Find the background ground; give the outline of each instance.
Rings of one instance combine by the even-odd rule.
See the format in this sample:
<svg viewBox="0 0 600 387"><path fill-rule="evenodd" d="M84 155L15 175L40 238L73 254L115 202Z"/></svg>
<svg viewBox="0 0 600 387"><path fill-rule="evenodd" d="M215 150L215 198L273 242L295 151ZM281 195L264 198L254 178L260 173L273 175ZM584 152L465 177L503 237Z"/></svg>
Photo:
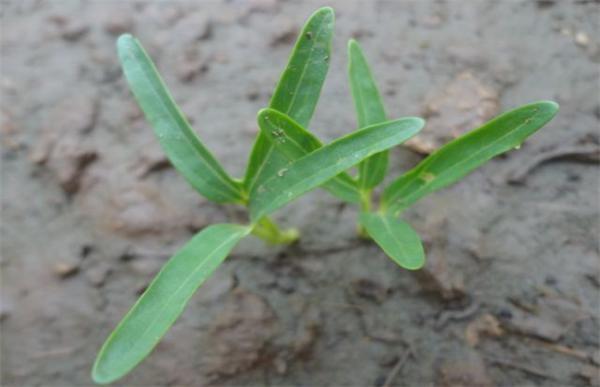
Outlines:
<svg viewBox="0 0 600 387"><path fill-rule="evenodd" d="M355 238L355 210L341 205L324 191L316 191L276 215L283 224L299 226L304 236L296 247L269 248L254 239L243 243L192 300L187 309L151 356L119 385L362 386L402 385L411 386L557 386L598 385L600 337L599 176L597 167L599 134L599 6L597 1L337 1L327 2L336 9L336 37L329 75L311 129L326 141L353 130L355 123L346 77L346 41L353 36L361 42L383 92L389 116L424 115L430 119L427 131L463 129L490 114L538 99L553 99L562 105L558 116L519 150L491 162L460 183L420 202L405 215L427 241L428 267L418 274L399 269L378 248ZM98 348L167 258L199 228L229 218L228 210L200 199L164 160L150 130L133 101L117 63L114 43L117 35L130 30L141 39L198 132L230 172L241 176L256 130L255 113L266 104L288 56L298 28L322 1L242 0L232 1L142 2L2 1L2 38L2 210L1 379L5 386L81 386L91 384L88 374ZM415 164L422 156L405 147L393 151L391 177Z"/></svg>

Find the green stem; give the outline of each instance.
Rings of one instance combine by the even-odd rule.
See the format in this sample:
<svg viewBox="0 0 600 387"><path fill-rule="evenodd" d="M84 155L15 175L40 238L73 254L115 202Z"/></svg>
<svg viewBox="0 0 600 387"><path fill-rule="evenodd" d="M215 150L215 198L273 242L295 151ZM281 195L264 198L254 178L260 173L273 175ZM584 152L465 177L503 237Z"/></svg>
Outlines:
<svg viewBox="0 0 600 387"><path fill-rule="evenodd" d="M361 212L371 212L371 196L372 190L361 190L361 200L360 204ZM362 225L358 224L357 227L357 234L362 238L367 239L371 239L367 231Z"/></svg>
<svg viewBox="0 0 600 387"><path fill-rule="evenodd" d="M264 217L256 223L252 231L252 234L262 239L270 244L290 244L298 240L299 236L299 233L297 229L293 228L285 230L281 230L269 217Z"/></svg>
<svg viewBox="0 0 600 387"><path fill-rule="evenodd" d="M371 208L371 190L362 190L360 194L361 198L361 202L360 203L362 212L370 212Z"/></svg>

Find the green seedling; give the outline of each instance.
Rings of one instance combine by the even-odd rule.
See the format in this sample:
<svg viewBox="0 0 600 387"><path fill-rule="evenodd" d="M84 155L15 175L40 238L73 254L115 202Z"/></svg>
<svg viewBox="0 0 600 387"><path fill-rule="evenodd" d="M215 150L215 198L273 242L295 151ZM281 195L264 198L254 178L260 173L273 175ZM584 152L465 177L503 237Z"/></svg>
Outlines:
<svg viewBox="0 0 600 387"><path fill-rule="evenodd" d="M424 251L419 237L409 224L397 218L404 210L423 197L457 181L492 158L512 149L518 149L525 139L542 127L553 118L558 111L558 105L551 101L541 101L519 107L497 117L478 128L448 143L427 157L415 167L393 181L384 189L379 207L376 211L372 211L371 195L373 188L380 184L387 171L388 150L360 162L358 180L362 200L359 221L359 234L371 237L399 266L412 270L421 268L425 262ZM385 120L385 115L380 96L366 61L358 44L351 40L348 46L350 83L359 125L371 125Z"/></svg>
<svg viewBox="0 0 600 387"><path fill-rule="evenodd" d="M349 72L351 89L358 117L358 130L325 145L307 129L316 106L328 70L334 21L333 9L327 7L318 10L308 20L300 34L268 107L259 111L257 118L260 130L252 150L244 179L232 178L199 139L171 97L152 62L138 41L130 35L122 35L117 42L119 57L129 85L171 163L196 191L211 201L246 206L249 216L247 224L216 224L203 229L181 248L164 266L139 299L110 335L100 350L92 371L92 379L98 383L110 383L122 377L138 365L151 351L180 315L191 296L223 261L240 240L252 234L271 244L292 243L300 237L297 229L281 230L268 216L298 197L318 187L323 188L341 200L360 206L359 231L372 239L401 267L412 270L420 268L424 263L424 251L418 234L399 217L403 210L424 196L453 183L493 157L516 147L556 114L558 107L554 102L537 102L505 113L479 128L447 144L385 188L379 205L375 210L371 192L383 181L387 172L388 150L418 133L425 122L416 116L387 121L381 98L365 59L356 41L349 42ZM354 166L358 166L358 177L353 177L347 171Z"/></svg>

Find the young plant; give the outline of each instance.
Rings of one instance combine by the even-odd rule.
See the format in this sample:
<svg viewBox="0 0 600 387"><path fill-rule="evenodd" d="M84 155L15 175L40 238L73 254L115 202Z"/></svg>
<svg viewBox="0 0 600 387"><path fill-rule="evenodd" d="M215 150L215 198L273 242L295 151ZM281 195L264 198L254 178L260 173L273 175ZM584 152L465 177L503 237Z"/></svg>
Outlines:
<svg viewBox="0 0 600 387"><path fill-rule="evenodd" d="M423 197L457 181L492 158L511 149L518 149L524 140L551 120L558 111L558 104L550 101L540 101L520 107L500 115L482 126L450 142L431 154L412 169L396 179L384 189L378 211L372 211L371 194L373 189L380 184L387 172L388 150L372 156L359 164L358 182L362 200L359 221L359 232L372 238L392 260L402 267L412 270L421 268L425 262L424 251L419 237L410 225L398 218L403 211ZM365 58L357 42L350 40L348 46L350 86L356 110L359 127L379 123L386 119L380 96Z"/></svg>
<svg viewBox="0 0 600 387"><path fill-rule="evenodd" d="M325 146L301 138L301 152L292 155L281 153L273 142L283 143L287 134L279 129L272 129L271 122L276 123L282 118L296 125L308 126L328 70L334 15L331 8L322 8L313 14L304 26L267 109L258 114L261 130L253 147L244 179L240 180L231 177L199 139L171 97L152 62L138 41L130 35L122 35L117 42L118 53L126 78L133 93L169 159L178 172L204 197L218 203L229 203L249 207L250 224L216 224L203 229L178 251L164 266L139 299L110 335L98 353L92 372L92 379L98 383L110 383L124 376L146 357L182 312L186 304L195 291L222 262L241 239L252 234L270 243L291 243L299 237L296 230L283 231L268 217L271 213L303 194L321 185L340 198L352 202L361 201L356 180L344 172L369 157L404 142L418 132L425 123L419 118L404 118L364 127ZM311 147L312 152L305 152L305 147Z"/></svg>
<svg viewBox="0 0 600 387"><path fill-rule="evenodd" d="M457 181L492 158L511 149L518 149L524 140L551 120L558 111L558 105L551 101L539 101L512 110L497 117L478 128L448 143L427 157L415 167L396 179L384 189L378 209L373 210L372 192L383 180L387 172L388 162L388 150L377 153L359 163L352 198L346 198L338 193L338 197L349 202L356 202L357 194L360 199L359 235L373 239L392 260L405 269L414 270L421 268L426 260L421 240L409 224L399 219L399 215L407 208L423 197ZM350 88L354 102L359 127L382 124L387 119L381 98L366 60L357 42L350 39L348 46ZM290 117L270 109L263 109L257 117L261 131L269 136L274 146L290 160L313 153L321 146L319 140ZM342 175L336 178L340 184ZM332 184L335 180L331 180L326 184Z"/></svg>
<svg viewBox="0 0 600 387"><path fill-rule="evenodd" d="M333 9L326 7L318 10L307 21L300 34L268 107L259 111L257 118L260 130L252 150L243 180L232 178L203 144L176 105L148 56L138 41L130 35L122 35L117 42L118 53L129 86L155 132L162 147L175 168L201 195L217 203L228 203L248 207L249 224L216 224L203 229L181 248L163 267L139 299L110 335L98 353L92 372L92 379L98 383L110 383L127 374L148 355L182 312L190 297L223 261L240 240L252 234L272 244L294 242L300 237L296 230L281 230L269 217L273 212L320 185L341 200L359 205L361 209L359 221L361 233L369 236L399 265L408 269L419 269L425 261L421 240L408 224L398 219L400 213L423 196L454 182L494 156L513 148L551 119L558 109L554 102L539 102L505 113L478 129L449 143L384 189L380 207L373 212L372 192L382 181L387 171L388 150L418 133L425 123L421 118L411 117L387 121L381 100L366 61L356 41L349 42L349 69L351 89L357 112L359 129L326 145L307 130L328 70L334 21ZM358 164L358 175L355 179L345 171Z"/></svg>

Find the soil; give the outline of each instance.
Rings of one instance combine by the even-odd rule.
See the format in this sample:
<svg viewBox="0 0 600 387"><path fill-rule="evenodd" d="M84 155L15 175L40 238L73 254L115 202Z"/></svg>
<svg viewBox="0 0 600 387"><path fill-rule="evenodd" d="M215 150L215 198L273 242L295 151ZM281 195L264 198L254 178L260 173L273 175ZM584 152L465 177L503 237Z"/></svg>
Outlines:
<svg viewBox="0 0 600 387"><path fill-rule="evenodd" d="M496 113L534 100L551 99L561 103L560 114L520 149L492 161L457 184L419 202L405 216L424 237L429 261L425 269L416 273L400 269L374 245L356 238L356 211L318 189L276 214L278 221L303 231L299 245L272 248L253 238L243 242L200 290L151 356L117 385L324 386L598 386L600 358L600 207L598 191L600 8L598 1L328 1L336 13L336 34L330 71L311 129L327 142L356 128L346 77L346 41L353 36L360 41L372 65L390 117L429 116L427 147ZM256 130L255 113L266 105L302 23L322 1L247 0L166 2L42 1L3 1L1 7L2 237L1 378L3 386L91 386L90 369L100 345L169 256L195 232L209 224L235 218L237 212L202 199L168 165L125 84L113 46L119 33L131 31L145 44L176 98L205 142L231 173L241 176ZM393 151L390 178L413 166L429 149L399 147Z"/></svg>

